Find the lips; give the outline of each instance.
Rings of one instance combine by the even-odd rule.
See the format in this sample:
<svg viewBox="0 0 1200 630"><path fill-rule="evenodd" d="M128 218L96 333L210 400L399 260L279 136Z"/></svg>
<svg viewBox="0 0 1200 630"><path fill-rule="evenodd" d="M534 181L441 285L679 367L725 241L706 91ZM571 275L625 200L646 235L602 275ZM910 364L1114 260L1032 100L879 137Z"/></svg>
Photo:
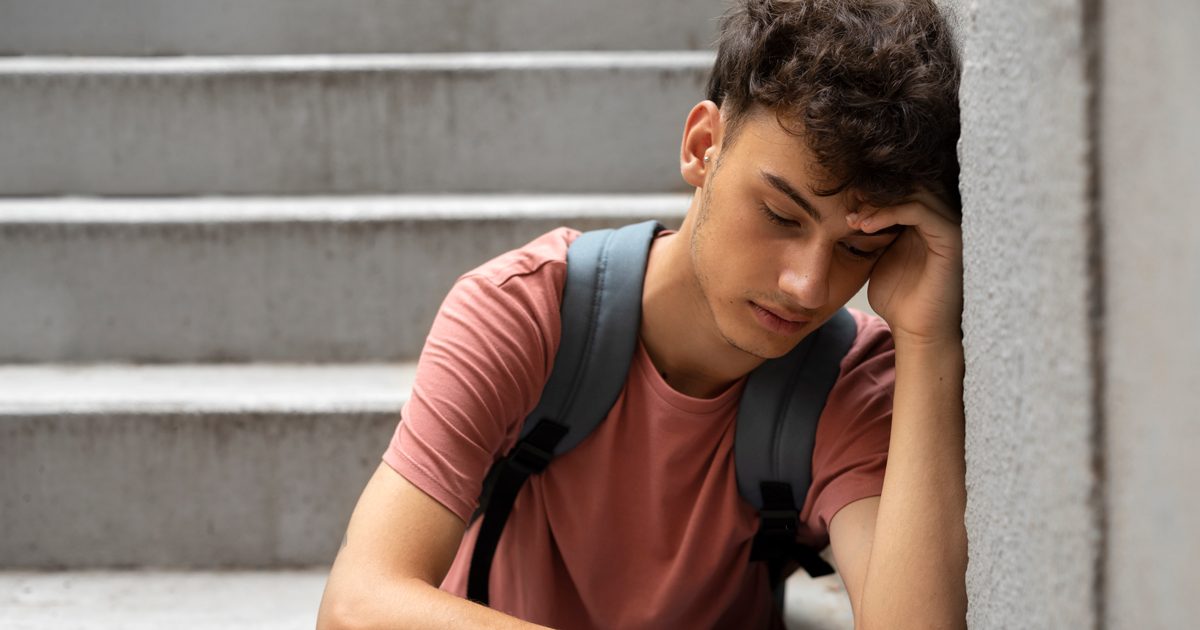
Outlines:
<svg viewBox="0 0 1200 630"><path fill-rule="evenodd" d="M767 309L755 303L751 302L755 314L762 325L769 330L777 334L784 336L790 336L795 334L801 330L808 322L808 320L800 319L793 319L795 316L785 313L781 314L773 310Z"/></svg>

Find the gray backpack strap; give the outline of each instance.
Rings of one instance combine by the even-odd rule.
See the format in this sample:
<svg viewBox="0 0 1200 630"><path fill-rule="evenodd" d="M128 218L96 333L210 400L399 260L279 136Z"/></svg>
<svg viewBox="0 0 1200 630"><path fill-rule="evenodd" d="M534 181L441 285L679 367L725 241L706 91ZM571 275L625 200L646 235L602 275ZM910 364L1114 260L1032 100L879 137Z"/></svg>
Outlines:
<svg viewBox="0 0 1200 630"><path fill-rule="evenodd" d="M483 518L469 568L467 596L472 600L488 605L490 567L509 513L523 484L530 475L542 472L552 459L578 445L603 421L624 387L636 347L640 323L642 292L649 249L655 235L665 228L655 220L616 229L597 230L580 235L567 250L567 273L561 306L562 333L553 368L537 405L526 418L516 447L490 471L481 494L479 513Z"/></svg>
<svg viewBox="0 0 1200 630"><path fill-rule="evenodd" d="M782 358L767 361L749 375L740 403L735 438L735 463L740 494L760 512L760 526L751 553L751 560L768 560L773 584L783 577L779 574L788 559L796 559L814 577L832 572L831 568L812 551L795 546L799 510L803 507L812 479L812 458L818 422L829 394L839 376L841 361L850 350L857 334L857 323L844 307Z"/></svg>
<svg viewBox="0 0 1200 630"><path fill-rule="evenodd" d="M605 417L623 389L636 347L640 322L644 279L650 245L653 239L664 227L656 221L647 221L615 230L607 229L584 233L571 244L567 256L567 275L561 308L562 334L553 369L537 405L525 421L522 437L529 434L538 421L550 418L568 427L568 432L552 453L557 457L581 443Z"/></svg>

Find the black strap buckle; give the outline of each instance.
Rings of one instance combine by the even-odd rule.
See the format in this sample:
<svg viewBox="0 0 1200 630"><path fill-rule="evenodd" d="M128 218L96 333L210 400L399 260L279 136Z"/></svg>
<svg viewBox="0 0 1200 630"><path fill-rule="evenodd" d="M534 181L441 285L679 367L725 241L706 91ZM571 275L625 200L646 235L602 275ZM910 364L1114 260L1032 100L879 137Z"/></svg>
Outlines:
<svg viewBox="0 0 1200 630"><path fill-rule="evenodd" d="M798 513L794 510L761 510L760 515L760 527L754 538L750 557L750 561L769 560L781 560L787 558L794 543L798 528Z"/></svg>
<svg viewBox="0 0 1200 630"><path fill-rule="evenodd" d="M509 456L509 464L526 475L538 474L544 471L553 458L552 454L523 440L516 445L516 446Z"/></svg>
<svg viewBox="0 0 1200 630"><path fill-rule="evenodd" d="M769 536L784 535L794 538L798 529L799 515L796 510L761 510L760 515L760 534Z"/></svg>

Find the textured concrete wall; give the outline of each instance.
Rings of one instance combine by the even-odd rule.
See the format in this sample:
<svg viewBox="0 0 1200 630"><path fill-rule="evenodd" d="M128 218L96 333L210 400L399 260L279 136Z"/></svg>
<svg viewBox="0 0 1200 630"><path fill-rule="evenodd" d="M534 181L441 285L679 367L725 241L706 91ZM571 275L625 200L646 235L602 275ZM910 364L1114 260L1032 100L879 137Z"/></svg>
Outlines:
<svg viewBox="0 0 1200 630"><path fill-rule="evenodd" d="M1200 334L1194 321L1200 309L1200 60L1200 5L1193 0L1110 0L1104 3L1104 44L1101 111L1102 201L1106 286L1106 385L1105 406L1109 519L1109 546L1106 576L1106 626L1109 630L1195 628L1200 618L1200 442Z"/></svg>
<svg viewBox="0 0 1200 630"><path fill-rule="evenodd" d="M958 7L965 66L961 96L964 124L960 150L964 204L966 380L969 562L968 574L969 624L972 629L1090 628L1094 625L1096 561L1100 541L1095 516L1093 367L1090 317L1088 100L1084 5L1080 0L965 0Z"/></svg>

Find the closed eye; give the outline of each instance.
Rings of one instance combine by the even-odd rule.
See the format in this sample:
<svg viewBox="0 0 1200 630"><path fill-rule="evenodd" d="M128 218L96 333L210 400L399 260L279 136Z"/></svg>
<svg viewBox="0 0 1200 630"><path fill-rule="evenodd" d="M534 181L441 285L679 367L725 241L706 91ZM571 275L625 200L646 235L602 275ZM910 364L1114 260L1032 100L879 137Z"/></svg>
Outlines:
<svg viewBox="0 0 1200 630"><path fill-rule="evenodd" d="M801 225L794 220L786 219L772 211L766 204L761 204L760 208L767 220L776 225L782 227L793 227Z"/></svg>
<svg viewBox="0 0 1200 630"><path fill-rule="evenodd" d="M872 260L878 258L886 248L881 248L869 251L861 250L843 242L842 246L849 256L859 260Z"/></svg>
<svg viewBox="0 0 1200 630"><path fill-rule="evenodd" d="M860 249L846 243L840 243L846 254L855 259L861 261L873 260L881 256L887 247L882 247L874 250L866 251ZM765 204L760 204L759 207L765 218L771 223L777 226L787 228L792 228L801 226L801 224L795 220L787 219L774 212ZM875 234L868 234L864 233L865 236L875 236ZM898 226L902 229L904 226Z"/></svg>

